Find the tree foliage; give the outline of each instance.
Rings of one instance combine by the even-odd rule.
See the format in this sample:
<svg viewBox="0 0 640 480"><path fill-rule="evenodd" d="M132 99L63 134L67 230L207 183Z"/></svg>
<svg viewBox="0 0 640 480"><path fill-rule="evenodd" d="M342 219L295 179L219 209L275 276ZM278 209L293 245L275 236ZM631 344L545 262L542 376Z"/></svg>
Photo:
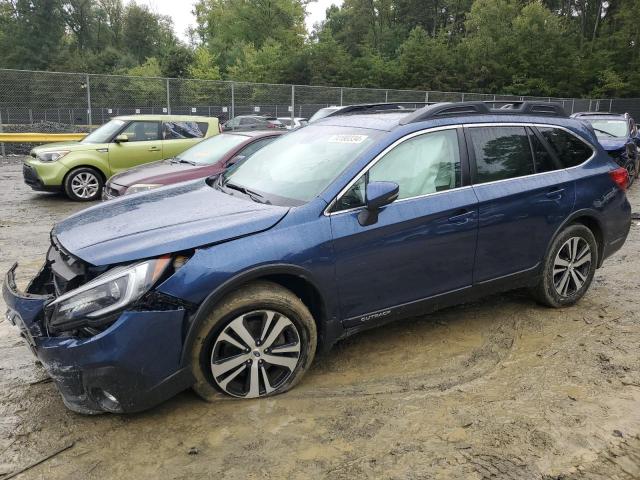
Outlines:
<svg viewBox="0 0 640 480"><path fill-rule="evenodd" d="M197 24L191 32L189 45L176 39L170 20L136 3L119 0L0 0L0 67L139 74L149 71L161 76L262 82L481 92L549 96L640 96L640 4L639 0L431 0L344 0L341 6L327 9L325 20L306 33L304 21L307 0L198 0L194 8Z"/></svg>

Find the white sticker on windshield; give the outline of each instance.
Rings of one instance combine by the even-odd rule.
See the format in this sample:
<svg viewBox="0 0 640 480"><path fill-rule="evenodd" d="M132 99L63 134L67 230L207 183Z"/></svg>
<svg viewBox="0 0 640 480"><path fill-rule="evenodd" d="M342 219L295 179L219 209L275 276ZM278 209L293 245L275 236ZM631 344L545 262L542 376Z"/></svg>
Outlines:
<svg viewBox="0 0 640 480"><path fill-rule="evenodd" d="M333 135L328 139L329 143L334 143L355 144L359 144L366 140L369 137L366 135L355 135L339 134L337 135Z"/></svg>

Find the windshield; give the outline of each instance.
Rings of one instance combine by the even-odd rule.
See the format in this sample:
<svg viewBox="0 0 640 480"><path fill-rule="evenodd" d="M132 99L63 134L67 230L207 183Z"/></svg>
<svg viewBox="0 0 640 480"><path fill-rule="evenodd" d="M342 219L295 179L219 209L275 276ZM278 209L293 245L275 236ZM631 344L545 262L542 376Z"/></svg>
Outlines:
<svg viewBox="0 0 640 480"><path fill-rule="evenodd" d="M105 143L109 142L116 133L124 126L126 122L122 120L116 120L114 119L103 125L85 137L80 143L89 143L94 144Z"/></svg>
<svg viewBox="0 0 640 480"><path fill-rule="evenodd" d="M222 133L200 143L178 155L176 159L199 165L209 165L214 164L221 160L231 149L243 143L247 140L247 136L227 134Z"/></svg>
<svg viewBox="0 0 640 480"><path fill-rule="evenodd" d="M309 119L309 123L313 122L320 119L325 118L325 117L339 109L339 107L327 107L319 110Z"/></svg>
<svg viewBox="0 0 640 480"><path fill-rule="evenodd" d="M350 127L326 126L308 126L281 137L263 148L244 161L237 164L223 174L222 184L241 187L257 193L272 203L284 205L299 205L309 201L318 195L361 153L383 134L382 131Z"/></svg>
<svg viewBox="0 0 640 480"><path fill-rule="evenodd" d="M589 121L596 132L597 137L601 138L622 137L626 137L628 133L627 126L627 122L623 120L618 120L590 119Z"/></svg>

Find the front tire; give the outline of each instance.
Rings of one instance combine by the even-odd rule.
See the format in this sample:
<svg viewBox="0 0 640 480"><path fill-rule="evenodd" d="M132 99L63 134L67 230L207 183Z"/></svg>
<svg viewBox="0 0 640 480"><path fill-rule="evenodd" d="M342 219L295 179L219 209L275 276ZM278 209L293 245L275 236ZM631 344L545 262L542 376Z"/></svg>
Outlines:
<svg viewBox="0 0 640 480"><path fill-rule="evenodd" d="M559 308L572 305L582 298L590 286L592 282L598 262L598 248L596 240L591 230L582 224L575 224L567 227L555 238L544 260L543 271L539 282L532 292L535 298L541 303L550 307Z"/></svg>
<svg viewBox="0 0 640 480"><path fill-rule="evenodd" d="M191 368L196 382L193 388L198 395L209 401L223 397L252 398L269 396L285 392L298 383L313 361L317 340L316 324L310 312L303 302L290 291L277 284L264 281L257 281L243 287L223 298L204 321L197 328L196 336L191 352Z"/></svg>
<svg viewBox="0 0 640 480"><path fill-rule="evenodd" d="M628 187L629 187L633 184L635 180L638 175L638 173L636 170L636 161L634 160L628 160L626 164L624 166L628 173L629 178L629 182Z"/></svg>
<svg viewBox="0 0 640 480"><path fill-rule="evenodd" d="M71 200L83 202L94 201L100 198L104 182L102 175L98 171L93 168L87 167L81 167L73 170L65 177L64 184L64 190L66 194Z"/></svg>

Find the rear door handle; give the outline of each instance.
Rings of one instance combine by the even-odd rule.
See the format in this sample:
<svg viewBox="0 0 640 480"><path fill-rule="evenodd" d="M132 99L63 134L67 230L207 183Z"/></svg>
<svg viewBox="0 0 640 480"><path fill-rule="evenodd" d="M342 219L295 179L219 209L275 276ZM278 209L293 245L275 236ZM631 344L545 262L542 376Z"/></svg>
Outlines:
<svg viewBox="0 0 640 480"><path fill-rule="evenodd" d="M153 146L149 147L148 151L160 151L160 147L156 146Z"/></svg>
<svg viewBox="0 0 640 480"><path fill-rule="evenodd" d="M564 188L560 188L562 189L557 189L550 191L547 194L546 192L546 197L552 199L558 199L562 198L562 195L564 191Z"/></svg>
<svg viewBox="0 0 640 480"><path fill-rule="evenodd" d="M470 220L474 213L474 211L468 211L464 210L459 213L455 215L448 218L449 223L461 224L465 224Z"/></svg>

